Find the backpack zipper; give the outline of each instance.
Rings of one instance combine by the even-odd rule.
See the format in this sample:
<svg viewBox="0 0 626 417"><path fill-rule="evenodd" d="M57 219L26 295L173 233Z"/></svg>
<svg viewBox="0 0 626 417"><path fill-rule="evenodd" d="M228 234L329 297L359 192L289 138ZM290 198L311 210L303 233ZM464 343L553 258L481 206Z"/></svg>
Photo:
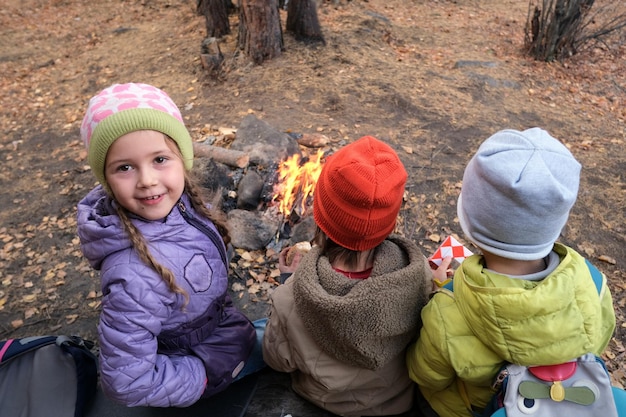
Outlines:
<svg viewBox="0 0 626 417"><path fill-rule="evenodd" d="M498 391L502 386L504 382L507 378L509 374L508 370L504 367L498 374L495 379L491 387L494 391Z"/></svg>

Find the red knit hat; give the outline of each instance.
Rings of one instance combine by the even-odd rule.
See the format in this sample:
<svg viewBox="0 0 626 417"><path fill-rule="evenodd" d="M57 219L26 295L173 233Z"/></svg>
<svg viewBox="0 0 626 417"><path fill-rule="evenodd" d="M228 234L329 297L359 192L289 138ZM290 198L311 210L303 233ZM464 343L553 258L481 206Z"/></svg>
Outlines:
<svg viewBox="0 0 626 417"><path fill-rule="evenodd" d="M367 250L376 247L393 231L402 202L407 175L403 165L395 151L385 143L371 136L365 136L341 149L327 158L317 182L314 194L314 219L323 232L336 243L346 248L357 251Z"/></svg>

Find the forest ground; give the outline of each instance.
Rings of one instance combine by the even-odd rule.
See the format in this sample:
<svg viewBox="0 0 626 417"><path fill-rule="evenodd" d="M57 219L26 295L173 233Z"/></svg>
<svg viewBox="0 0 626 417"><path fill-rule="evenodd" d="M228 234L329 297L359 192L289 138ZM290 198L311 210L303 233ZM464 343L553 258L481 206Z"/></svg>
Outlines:
<svg viewBox="0 0 626 417"><path fill-rule="evenodd" d="M252 113L282 131L325 134L330 140L329 150L367 134L388 141L399 153L409 173L408 198L402 210L398 231L415 240L427 254L432 253L442 238L451 233L462 239L455 208L464 166L481 141L502 128L543 127L566 144L584 167L579 197L560 240L583 253L606 274L613 294L618 322L616 333L604 355L617 383L626 384L624 364L626 329L623 306L626 302L625 181L626 58L624 36L589 48L564 62L536 62L524 53L523 44L528 2L517 0L360 0L320 3L319 14L326 45L304 45L285 32L283 55L260 65L251 64L237 49L237 15L231 16L232 33L219 42L226 61L218 78L207 73L200 63L200 45L205 36L204 19L195 13L195 0L105 0L94 2L75 0L6 0L0 12L0 182L0 338L49 333L77 333L95 339L100 295L98 276L83 260L76 234L75 205L95 183L78 131L89 97L114 82L150 82L168 92L181 109L194 139L200 140L221 127L237 128L243 116Z"/></svg>

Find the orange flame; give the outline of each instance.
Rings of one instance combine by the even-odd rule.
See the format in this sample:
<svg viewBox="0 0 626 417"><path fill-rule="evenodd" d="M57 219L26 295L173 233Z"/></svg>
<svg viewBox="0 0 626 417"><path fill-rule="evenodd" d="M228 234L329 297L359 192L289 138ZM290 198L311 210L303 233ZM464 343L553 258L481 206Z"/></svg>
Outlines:
<svg viewBox="0 0 626 417"><path fill-rule="evenodd" d="M288 217L297 203L302 217L307 209L307 203L312 196L323 165L321 161L324 153L321 149L316 155L312 155L303 163L299 154L296 154L283 161L278 168L278 182L274 188L274 196L273 200L278 202L278 206L279 212Z"/></svg>

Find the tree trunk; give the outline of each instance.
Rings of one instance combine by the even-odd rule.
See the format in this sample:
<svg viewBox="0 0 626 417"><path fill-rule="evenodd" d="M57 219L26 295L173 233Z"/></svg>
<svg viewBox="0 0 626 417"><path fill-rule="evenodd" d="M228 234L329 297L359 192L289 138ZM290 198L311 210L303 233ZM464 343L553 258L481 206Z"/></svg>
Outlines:
<svg viewBox="0 0 626 417"><path fill-rule="evenodd" d="M283 42L281 25L277 0L240 0L239 10L240 18L238 41L239 46L247 56L251 58L254 63L259 64L267 60L280 56L283 49Z"/></svg>
<svg viewBox="0 0 626 417"><path fill-rule="evenodd" d="M224 0L225 6L226 4L227 13L230 14L236 10L236 6L233 4L231 0Z"/></svg>
<svg viewBox="0 0 626 417"><path fill-rule="evenodd" d="M212 37L219 38L230 33L230 29L228 15L229 2L232 6L231 0L197 0L197 13L205 16L205 21L207 37Z"/></svg>
<svg viewBox="0 0 626 417"><path fill-rule="evenodd" d="M224 58L219 47L219 44L217 39L213 37L209 37L204 39L202 43L201 50L201 62L203 66L208 72L211 76L218 76Z"/></svg>
<svg viewBox="0 0 626 417"><path fill-rule="evenodd" d="M535 6L531 16L530 8L525 30L525 45L530 53L538 60L551 61L568 57L576 53L578 44L584 36L583 32L585 25L585 19L596 0L543 0L542 7Z"/></svg>
<svg viewBox="0 0 626 417"><path fill-rule="evenodd" d="M292 32L298 41L313 42L320 42L325 44L318 18L315 0L290 0L287 5L288 13L286 24L286 30Z"/></svg>

